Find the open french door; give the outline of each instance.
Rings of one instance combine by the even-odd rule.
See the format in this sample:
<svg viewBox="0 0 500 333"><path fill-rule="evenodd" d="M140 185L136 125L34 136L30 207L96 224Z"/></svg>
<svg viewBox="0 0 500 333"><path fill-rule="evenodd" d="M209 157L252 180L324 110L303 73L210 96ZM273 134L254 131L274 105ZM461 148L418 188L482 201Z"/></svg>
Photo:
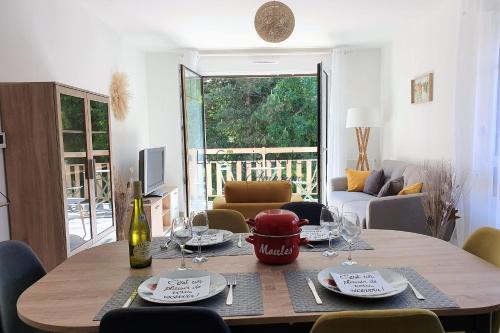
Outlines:
<svg viewBox="0 0 500 333"><path fill-rule="evenodd" d="M324 69L322 63L318 63L317 68L317 86L318 96L317 100L318 108L318 171L318 201L323 204L327 204L327 172L328 162L327 158L328 154L328 111L329 101L328 97L329 87L328 75Z"/></svg>
<svg viewBox="0 0 500 333"><path fill-rule="evenodd" d="M182 123L184 150L184 178L186 201L186 208L188 213L193 210L203 210L207 209L206 175L206 159L205 155L206 151L204 108L203 101L203 80L202 76L182 65L180 68L181 75L182 95Z"/></svg>

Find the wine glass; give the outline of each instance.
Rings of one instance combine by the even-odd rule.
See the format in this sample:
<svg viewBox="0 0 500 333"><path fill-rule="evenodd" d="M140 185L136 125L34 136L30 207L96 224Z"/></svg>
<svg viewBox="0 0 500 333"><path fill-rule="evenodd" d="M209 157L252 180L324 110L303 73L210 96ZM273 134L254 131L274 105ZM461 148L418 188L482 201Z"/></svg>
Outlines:
<svg viewBox="0 0 500 333"><path fill-rule="evenodd" d="M188 269L185 264L185 255L184 251L185 245L188 241L192 239L192 228L190 220L186 217L178 217L173 220L172 224L171 233L172 240L176 242L180 246L181 250L182 259L180 267L176 268L179 270L186 270Z"/></svg>
<svg viewBox="0 0 500 333"><path fill-rule="evenodd" d="M341 264L344 265L354 265L358 262L353 261L351 256L352 248L353 241L359 237L361 233L361 227L359 218L357 214L352 212L344 212L342 215L342 237L348 242L349 246L349 252L348 259Z"/></svg>
<svg viewBox="0 0 500 333"><path fill-rule="evenodd" d="M338 255L338 253L332 249L332 239L337 238L340 234L341 228L342 226L339 212L337 207L333 206L329 206L327 207L323 207L321 211L320 218L320 226L328 232L328 238L329 244L328 249L323 252L322 255L328 257L333 257Z"/></svg>
<svg viewBox="0 0 500 333"><path fill-rule="evenodd" d="M193 236L196 236L198 243L198 252L196 257L194 257L192 261L196 263L202 263L207 261L209 259L201 255L201 247L202 235L209 230L209 221L205 210L198 210L196 211L191 211L190 218L192 226Z"/></svg>

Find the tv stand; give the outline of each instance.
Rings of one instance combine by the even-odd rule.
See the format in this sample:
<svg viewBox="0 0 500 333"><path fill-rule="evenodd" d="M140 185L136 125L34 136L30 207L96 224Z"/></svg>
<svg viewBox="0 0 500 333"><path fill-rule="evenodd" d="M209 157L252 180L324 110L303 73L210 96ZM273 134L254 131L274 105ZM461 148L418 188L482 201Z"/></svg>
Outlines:
<svg viewBox="0 0 500 333"><path fill-rule="evenodd" d="M150 194L143 199L144 212L150 225L151 231L153 237L162 237L164 234L171 225L173 219L178 216L179 212L178 193L178 188L171 186L162 186L157 191L153 192L155 195Z"/></svg>
<svg viewBox="0 0 500 333"><path fill-rule="evenodd" d="M147 195L145 195L145 198L152 197L162 197L166 195L167 194L163 191L159 190L156 190L152 192Z"/></svg>

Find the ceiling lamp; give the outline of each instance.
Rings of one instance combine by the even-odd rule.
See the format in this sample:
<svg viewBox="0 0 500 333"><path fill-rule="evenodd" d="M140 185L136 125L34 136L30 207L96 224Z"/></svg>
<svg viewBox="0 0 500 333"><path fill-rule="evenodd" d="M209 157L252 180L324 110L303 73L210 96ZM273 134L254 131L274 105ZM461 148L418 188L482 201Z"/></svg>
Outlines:
<svg viewBox="0 0 500 333"><path fill-rule="evenodd" d="M289 7L283 3L278 1L269 1L271 2L264 3L258 10L255 16L255 28L259 36L265 41L273 43L278 43L287 39L292 33L295 25L295 21L293 13Z"/></svg>

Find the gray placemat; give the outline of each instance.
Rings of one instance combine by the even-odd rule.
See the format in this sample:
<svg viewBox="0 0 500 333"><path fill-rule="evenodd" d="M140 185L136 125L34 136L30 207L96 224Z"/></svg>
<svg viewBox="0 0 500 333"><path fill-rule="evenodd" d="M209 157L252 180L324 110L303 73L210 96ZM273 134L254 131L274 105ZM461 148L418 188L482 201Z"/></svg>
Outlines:
<svg viewBox="0 0 500 333"><path fill-rule="evenodd" d="M237 284L233 289L233 303L230 307L225 304L228 288L223 292L209 299L188 304L195 306L209 307L223 317L240 316L251 316L262 315L264 312L262 297L262 291L260 273L224 273L222 275L231 280L236 276ZM138 287L141 283L150 276L137 276L133 277L128 277L93 319L98 322L108 311L122 307L129 297L134 289ZM130 307L169 306L155 304L142 300L138 295Z"/></svg>
<svg viewBox="0 0 500 333"><path fill-rule="evenodd" d="M322 252L328 249L328 241L323 241L321 242L314 242L310 243L315 247L313 248L306 246L301 246L301 252ZM332 240L332 247L334 251L349 251L349 246L348 242L341 237ZM374 248L369 244L361 238L358 238L353 241L352 250L373 250Z"/></svg>
<svg viewBox="0 0 500 333"><path fill-rule="evenodd" d="M391 297L380 299L358 299L351 297L340 295L330 291L321 286L317 280L318 271L304 270L306 271L290 271L285 273L289 293L292 303L295 312L324 312L352 310L384 309L401 308L424 308L429 309L452 308L458 307L457 303L438 289L414 270L405 266L404 268L390 268L402 272L407 278L426 299L421 301L417 299L409 286L403 293ZM317 304L310 290L307 285L306 278L310 278L316 286L316 289L323 303L321 306Z"/></svg>
<svg viewBox="0 0 500 333"><path fill-rule="evenodd" d="M217 245L202 247L202 255L207 257L216 256L228 256L249 255L253 254L253 245L245 241L245 236L248 234L242 234L242 248L237 247L238 239L240 234L235 234L231 235L231 240L225 243ZM162 237L154 238L153 237L151 247L153 259L166 259L179 258L181 255L180 249L178 245L171 242L167 250L161 249L161 245L165 244L166 238ZM190 254L186 254L186 257L192 257L196 256L197 247L190 247L188 248L196 253Z"/></svg>

